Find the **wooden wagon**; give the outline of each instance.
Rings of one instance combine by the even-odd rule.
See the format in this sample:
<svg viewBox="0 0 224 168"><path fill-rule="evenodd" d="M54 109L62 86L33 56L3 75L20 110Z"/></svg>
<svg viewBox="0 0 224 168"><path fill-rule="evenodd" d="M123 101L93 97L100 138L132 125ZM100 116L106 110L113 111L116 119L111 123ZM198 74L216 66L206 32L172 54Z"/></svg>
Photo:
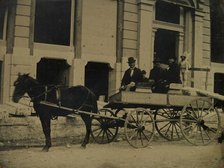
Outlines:
<svg viewBox="0 0 224 168"><path fill-rule="evenodd" d="M120 127L124 127L124 132L126 139L130 145L136 148L147 147L152 140L156 130L164 138L171 141L178 140L185 138L190 143L194 145L206 145L213 141L216 138L220 131L220 116L218 111L214 104L214 99L216 99L224 101L224 96L202 90L190 88L171 88L168 93L164 94L158 93L154 93L147 91L138 91L133 92L127 91L122 91L111 96L108 103L96 114L89 112L72 109L43 101L41 104L57 108L58 109L66 110L72 114L84 114L92 116L92 120L91 135L96 142L102 144L112 142L116 137Z"/></svg>

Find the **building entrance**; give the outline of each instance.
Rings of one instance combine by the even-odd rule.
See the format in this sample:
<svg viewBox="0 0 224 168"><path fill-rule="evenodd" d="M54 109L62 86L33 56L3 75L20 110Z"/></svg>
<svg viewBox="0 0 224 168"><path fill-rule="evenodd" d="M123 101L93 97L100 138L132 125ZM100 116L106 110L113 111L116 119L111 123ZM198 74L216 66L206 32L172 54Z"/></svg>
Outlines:
<svg viewBox="0 0 224 168"><path fill-rule="evenodd" d="M86 66L85 69L85 86L92 90L99 100L100 96L106 101L108 100L108 88L109 72L109 68L108 64L104 63L89 62Z"/></svg>

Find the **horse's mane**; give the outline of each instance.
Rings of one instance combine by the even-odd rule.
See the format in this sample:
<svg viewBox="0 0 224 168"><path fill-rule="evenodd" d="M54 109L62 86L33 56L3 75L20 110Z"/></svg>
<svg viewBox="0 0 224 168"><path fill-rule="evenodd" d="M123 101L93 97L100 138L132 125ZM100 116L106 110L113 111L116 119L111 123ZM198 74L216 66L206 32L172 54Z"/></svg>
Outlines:
<svg viewBox="0 0 224 168"><path fill-rule="evenodd" d="M32 77L30 76L27 77L31 80L29 81L33 82L35 84L40 85L40 82Z"/></svg>

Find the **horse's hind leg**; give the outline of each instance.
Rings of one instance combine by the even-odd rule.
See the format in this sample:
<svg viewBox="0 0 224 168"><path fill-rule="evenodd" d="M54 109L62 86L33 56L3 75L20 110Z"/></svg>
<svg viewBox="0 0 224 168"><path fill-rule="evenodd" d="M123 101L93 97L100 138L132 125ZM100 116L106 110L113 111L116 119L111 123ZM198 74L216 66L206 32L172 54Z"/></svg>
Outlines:
<svg viewBox="0 0 224 168"><path fill-rule="evenodd" d="M81 116L85 124L86 129L86 133L85 137L81 146L84 148L86 148L86 145L89 143L89 139L91 131L91 117L89 116Z"/></svg>
<svg viewBox="0 0 224 168"><path fill-rule="evenodd" d="M45 137L45 145L42 150L43 151L48 152L50 147L51 147L51 129L50 125L51 123L51 118L50 114L42 114L44 115L40 115L40 119L41 121L42 127ZM45 112L47 113L46 110Z"/></svg>

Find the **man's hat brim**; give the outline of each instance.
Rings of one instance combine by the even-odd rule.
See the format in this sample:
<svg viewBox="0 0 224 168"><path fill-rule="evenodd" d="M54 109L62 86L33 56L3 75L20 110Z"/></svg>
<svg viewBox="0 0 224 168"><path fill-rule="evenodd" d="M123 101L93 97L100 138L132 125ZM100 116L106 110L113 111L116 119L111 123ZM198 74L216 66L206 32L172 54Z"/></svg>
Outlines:
<svg viewBox="0 0 224 168"><path fill-rule="evenodd" d="M127 64L128 63L135 63L136 61L133 57L129 57L128 60Z"/></svg>

